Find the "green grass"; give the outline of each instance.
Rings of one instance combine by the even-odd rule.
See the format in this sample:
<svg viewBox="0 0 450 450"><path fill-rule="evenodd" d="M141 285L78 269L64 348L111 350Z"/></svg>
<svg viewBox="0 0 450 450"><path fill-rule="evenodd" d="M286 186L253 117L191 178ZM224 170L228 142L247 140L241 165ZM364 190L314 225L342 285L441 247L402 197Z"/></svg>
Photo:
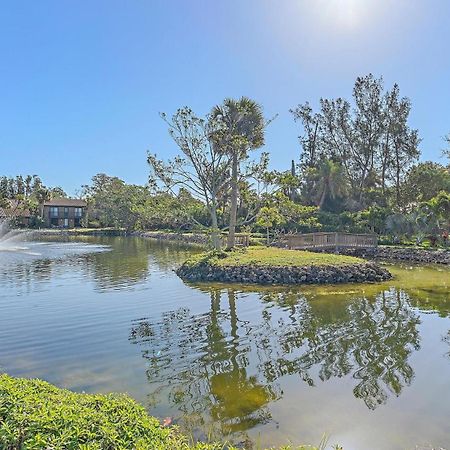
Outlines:
<svg viewBox="0 0 450 450"><path fill-rule="evenodd" d="M310 266L340 266L365 262L362 259L350 256L294 250L280 249L272 247L253 246L245 249L228 252L216 252L204 253L194 256L185 263L192 266L201 263L207 263L212 265L225 266L254 265L257 266L299 266L303 267Z"/></svg>
<svg viewBox="0 0 450 450"><path fill-rule="evenodd" d="M121 394L110 394L104 395L77 393L58 388L46 382L36 379L13 378L5 374L0 374L0 449L5 450L164 450L238 450L225 444L203 443L196 443L182 435L176 427L162 427L157 419L148 415L145 409L128 396ZM287 446L279 450L319 450L315 447L307 446L295 447Z"/></svg>

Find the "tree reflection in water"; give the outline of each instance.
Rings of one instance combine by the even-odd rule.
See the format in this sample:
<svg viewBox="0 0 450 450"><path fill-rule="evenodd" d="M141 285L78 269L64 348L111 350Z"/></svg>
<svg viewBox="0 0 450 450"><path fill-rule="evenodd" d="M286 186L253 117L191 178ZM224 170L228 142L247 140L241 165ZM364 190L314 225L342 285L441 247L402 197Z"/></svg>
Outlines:
<svg viewBox="0 0 450 450"><path fill-rule="evenodd" d="M335 377L350 375L357 381L352 394L364 401L368 408L373 409L386 402L390 392L398 396L404 386L410 384L414 374L408 360L411 350L419 350L418 315L411 310L406 295L394 290L380 293L374 300L363 298L356 299L342 308L337 314L325 316L319 311L315 311L313 302L294 314L288 321L280 319L274 328L271 321L267 321L263 334L271 336L269 340L260 339L266 345L272 356L263 362L264 372L269 382L278 378L282 375L297 373L311 386L316 384L309 371L314 367L318 367L318 378L322 381Z"/></svg>
<svg viewBox="0 0 450 450"><path fill-rule="evenodd" d="M449 330L446 336L445 335L443 339L450 347L450 330ZM447 354L447 355L450 359L450 349Z"/></svg>
<svg viewBox="0 0 450 450"><path fill-rule="evenodd" d="M207 313L193 316L187 308L164 314L160 322L151 322L145 319L137 321L132 327L130 340L142 346L142 354L148 361L147 377L154 386L154 403L168 397L171 405L180 411L184 421L189 420L200 428L219 432L222 436L244 431L271 419L269 404L282 396L280 378L285 375L297 375L310 386L337 377L352 376L355 380L353 394L372 409L386 402L391 394L398 396L414 377L414 372L408 361L411 352L419 349L418 314L411 308L408 295L394 289L382 292L373 297L358 297L345 302L318 302L307 299L299 293L274 291L268 290L260 294L261 302L256 302L250 322L238 319L235 302L240 297L233 288L226 291L210 288L211 306ZM229 305L223 307L223 293Z"/></svg>
<svg viewBox="0 0 450 450"><path fill-rule="evenodd" d="M170 271L187 258L189 254L189 247L178 245L172 245L158 241L129 237L117 237L112 240L108 238L96 238L94 242L109 245L111 251L102 253L94 253L86 256L82 263L82 269L89 270L89 276L92 277L100 290L133 288L137 284L150 277L150 264L155 269L162 271ZM87 242L94 241L88 238Z"/></svg>
<svg viewBox="0 0 450 450"><path fill-rule="evenodd" d="M187 308L164 314L161 322L152 324L145 320L139 321L131 330L131 340L144 346L143 355L149 362L147 373L150 382L155 384L157 388L154 394L156 403L163 393L169 397L169 401L182 412L184 421L189 421L191 426L204 430L210 434L216 432L222 435L244 431L260 423L264 423L270 420L270 415L265 407L269 402L277 399L280 395L276 388L266 383L261 383L257 376L249 374L250 361L252 349L251 328L248 324L240 322L236 313L236 297L233 291L228 292L228 310L221 309L221 291L214 290L210 292L211 306L208 313L192 316ZM205 415L206 411L210 420Z"/></svg>

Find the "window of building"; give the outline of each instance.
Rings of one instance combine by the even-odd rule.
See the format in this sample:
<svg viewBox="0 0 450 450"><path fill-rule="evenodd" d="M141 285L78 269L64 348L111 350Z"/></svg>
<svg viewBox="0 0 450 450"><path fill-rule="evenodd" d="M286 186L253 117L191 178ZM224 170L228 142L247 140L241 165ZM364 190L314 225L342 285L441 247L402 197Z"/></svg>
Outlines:
<svg viewBox="0 0 450 450"><path fill-rule="evenodd" d="M75 217L77 218L81 218L82 216L82 209L83 208L77 207L75 208L74 209L75 213Z"/></svg>
<svg viewBox="0 0 450 450"><path fill-rule="evenodd" d="M67 218L69 217L69 209L68 207L64 207L64 217Z"/></svg>
<svg viewBox="0 0 450 450"><path fill-rule="evenodd" d="M50 207L50 217L55 218L57 218L59 213L58 208L59 207Z"/></svg>

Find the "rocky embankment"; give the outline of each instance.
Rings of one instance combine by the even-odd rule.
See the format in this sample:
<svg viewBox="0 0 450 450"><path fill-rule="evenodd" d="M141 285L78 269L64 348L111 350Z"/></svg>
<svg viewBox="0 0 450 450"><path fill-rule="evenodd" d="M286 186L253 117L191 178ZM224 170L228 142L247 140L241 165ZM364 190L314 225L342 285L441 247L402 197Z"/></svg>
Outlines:
<svg viewBox="0 0 450 450"><path fill-rule="evenodd" d="M370 249L356 248L340 249L339 254L341 254L369 259L378 259L400 261L405 261L423 263L442 264L446 265L450 264L450 251L446 250L428 250L404 247L385 247L381 246L376 248Z"/></svg>
<svg viewBox="0 0 450 450"><path fill-rule="evenodd" d="M184 264L177 270L177 274L184 280L189 281L230 282L260 284L327 284L350 283L377 282L388 280L392 278L388 270L375 263L371 262L338 266L308 266L304 267L294 266L258 266L252 265L228 266L212 265L204 262L193 265L189 264Z"/></svg>

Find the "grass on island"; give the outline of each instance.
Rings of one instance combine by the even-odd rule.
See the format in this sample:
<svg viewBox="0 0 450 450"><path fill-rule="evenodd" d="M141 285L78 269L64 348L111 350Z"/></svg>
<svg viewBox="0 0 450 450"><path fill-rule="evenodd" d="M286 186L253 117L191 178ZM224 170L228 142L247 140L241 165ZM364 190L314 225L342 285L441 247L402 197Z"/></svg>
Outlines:
<svg viewBox="0 0 450 450"><path fill-rule="evenodd" d="M237 450L224 444L193 443L179 432L176 427L163 427L157 419L148 415L145 409L128 396L121 394L81 394L58 388L46 382L36 379L13 378L5 374L0 374L0 450L39 450L43 449L62 450L223 450ZM297 450L315 450L315 447L305 446ZM279 450L295 450L288 446Z"/></svg>
<svg viewBox="0 0 450 450"><path fill-rule="evenodd" d="M362 259L350 256L324 253L317 253L305 251L281 249L273 247L252 246L247 248L228 251L204 253L194 256L185 263L191 266L203 263L220 266L238 266L243 265L266 266L278 266L282 267L291 266L297 266L301 267L312 266L338 266L363 263Z"/></svg>

